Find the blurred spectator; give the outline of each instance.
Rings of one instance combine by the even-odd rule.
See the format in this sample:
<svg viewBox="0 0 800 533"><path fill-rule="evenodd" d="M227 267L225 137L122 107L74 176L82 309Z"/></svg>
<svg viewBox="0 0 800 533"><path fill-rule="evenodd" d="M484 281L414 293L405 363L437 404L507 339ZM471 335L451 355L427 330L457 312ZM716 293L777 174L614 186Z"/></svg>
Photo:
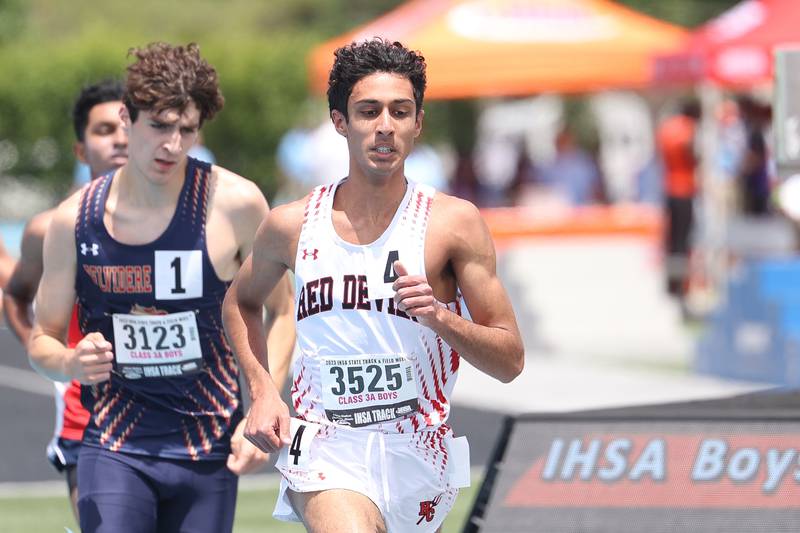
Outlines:
<svg viewBox="0 0 800 533"><path fill-rule="evenodd" d="M636 189L637 193L635 199L637 202L660 206L664 204L664 171L660 157L655 153L636 175Z"/></svg>
<svg viewBox="0 0 800 533"><path fill-rule="evenodd" d="M711 187L702 193L709 196L709 202L705 204L706 208L713 210L711 216L721 224L729 223L732 216L739 210L740 198L737 176L745 153L746 139L746 134L737 103L734 98L726 98L720 102L715 112L716 149L711 161L713 166L712 174L707 184ZM728 238L717 233L716 238L720 242ZM718 226L720 232L727 231ZM706 235L711 239L711 232ZM713 231L709 226L708 231Z"/></svg>
<svg viewBox="0 0 800 533"><path fill-rule="evenodd" d="M594 119L590 122L576 123L567 119L564 123L571 126L579 140L578 144L596 156L603 180L603 196L611 204L635 201L640 192L638 180L642 171L652 160L655 154L655 140L653 136L655 129L647 100L641 95L626 91L605 91L591 97L590 104ZM596 129L596 134L591 136L592 126Z"/></svg>
<svg viewBox="0 0 800 533"><path fill-rule="evenodd" d="M529 203L528 198L530 192L531 186L535 181L535 169L528 152L526 140L523 136L518 142L518 154L515 174L510 183L508 192L510 201L512 205L520 205Z"/></svg>
<svg viewBox="0 0 800 533"><path fill-rule="evenodd" d="M746 140L746 134L737 103L732 99L725 99L720 105L716 113L718 136L718 148L715 159L716 172L724 179L733 179L737 174L745 150Z"/></svg>
<svg viewBox="0 0 800 533"><path fill-rule="evenodd" d="M537 182L552 187L569 204L577 206L595 203L602 198L602 181L599 169L594 159L590 153L578 145L571 130L564 128L558 134L555 141L556 149L555 159L549 164L541 167L536 174Z"/></svg>
<svg viewBox="0 0 800 533"><path fill-rule="evenodd" d="M458 150L457 152L455 169L451 183L451 193L458 197L469 201L479 207L484 206L481 190L481 185L477 178L472 153L467 150Z"/></svg>
<svg viewBox="0 0 800 533"><path fill-rule="evenodd" d="M659 126L657 132L657 142L664 169L664 188L666 204L666 237L665 247L666 255L667 289L669 293L683 301L684 292L688 274L690 246L690 238L693 227L693 202L696 191L696 181L695 172L698 161L695 151L695 136L700 113L699 104L692 99L682 104L680 113L665 119Z"/></svg>
<svg viewBox="0 0 800 533"><path fill-rule="evenodd" d="M742 96L737 100L743 123L746 142L738 169L737 177L740 194L742 212L746 215L764 215L769 213L770 181L768 150L765 135L765 131L769 124L771 117L771 112L770 108L757 102L749 96Z"/></svg>
<svg viewBox="0 0 800 533"><path fill-rule="evenodd" d="M509 188L516 175L519 153L516 142L517 134L502 132L500 133L488 133L478 138L472 157L475 176L479 184L480 199L485 207L496 207L509 205Z"/></svg>

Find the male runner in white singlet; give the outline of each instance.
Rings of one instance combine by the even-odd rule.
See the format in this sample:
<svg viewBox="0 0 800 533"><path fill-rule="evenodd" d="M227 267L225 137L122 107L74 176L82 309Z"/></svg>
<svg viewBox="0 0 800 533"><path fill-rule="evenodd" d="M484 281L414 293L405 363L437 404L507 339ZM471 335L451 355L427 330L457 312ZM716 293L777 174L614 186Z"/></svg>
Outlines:
<svg viewBox="0 0 800 533"><path fill-rule="evenodd" d="M244 435L266 452L282 448L277 465L283 476L275 518L302 521L309 531L436 531L453 505L459 487L468 485L468 453L465 438L454 438L447 421L460 358L505 383L517 377L524 365L523 347L509 300L495 273L495 251L487 228L473 204L406 180L403 164L422 128L425 65L423 57L399 44L376 39L339 48L330 76L328 94L332 121L337 131L347 139L350 159L349 176L315 190L305 199L270 211L259 229L251 258L246 260L228 292L223 309L226 330L249 383L253 402ZM259 318L260 305L287 268L295 271L295 302L299 355L294 367L293 405L298 417L292 419L270 377ZM464 319L461 295L472 319Z"/></svg>

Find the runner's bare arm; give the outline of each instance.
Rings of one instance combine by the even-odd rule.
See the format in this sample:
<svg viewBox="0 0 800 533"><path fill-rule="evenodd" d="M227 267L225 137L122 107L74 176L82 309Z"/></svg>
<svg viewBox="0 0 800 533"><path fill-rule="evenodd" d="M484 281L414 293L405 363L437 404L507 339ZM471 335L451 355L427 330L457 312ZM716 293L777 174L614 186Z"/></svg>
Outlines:
<svg viewBox="0 0 800 533"><path fill-rule="evenodd" d="M296 202L273 210L265 217L258 231L252 253L245 261L227 293L223 307L223 316L226 332L248 383L252 401L245 436L266 452L277 450L288 438L288 407L280 400L280 392L270 375L264 325L262 319L262 307L270 294L285 276L288 268L293 265L293 257L301 220L303 205Z"/></svg>
<svg viewBox="0 0 800 533"><path fill-rule="evenodd" d="M47 211L34 216L26 225L22 236L20 257L4 290L3 297L3 308L7 322L14 333L22 344L26 345L29 340L32 327L32 304L36 294L42 274L43 267L42 260L44 236L52 216L52 211Z"/></svg>
<svg viewBox="0 0 800 533"><path fill-rule="evenodd" d="M465 299L472 321L460 317L436 301L431 288L423 276L404 276L405 272L396 271L401 276L395 283L398 306L438 333L443 339L473 366L503 382L510 382L522 371L524 364L524 350L515 317L507 294L496 274L496 257L492 240L487 227L476 208L471 203L445 195L437 195L434 206L439 202L438 219L447 223L437 224L436 244L444 247L459 288Z"/></svg>
<svg viewBox="0 0 800 533"><path fill-rule="evenodd" d="M78 206L78 193L67 200L58 207L45 235L43 260L44 268L36 299L37 314L28 348L31 364L40 373L53 380L64 381L76 379L85 384L94 384L109 379L113 358L111 345L100 333L94 332L87 335L71 350L65 346L66 334L76 296L74 289L77 263L75 247L74 225Z"/></svg>
<svg viewBox="0 0 800 533"><path fill-rule="evenodd" d="M264 325L266 332L266 343L269 356L269 366L272 371L272 378L280 389L288 368L294 343L294 324L291 313L292 296L287 273L266 298L266 317ZM240 195L232 204L237 208L238 215L234 220L234 228L240 240L239 257L249 259L259 225L268 214L269 208L262 194L253 183L245 180L239 180ZM227 464L229 469L238 475L242 475L260 470L268 459L268 455L253 443L245 439L244 432L248 420L246 417L237 427L231 439L231 452Z"/></svg>
<svg viewBox="0 0 800 533"><path fill-rule="evenodd" d="M296 331L294 317L294 307L293 290L289 273L285 272L281 279L267 298L265 307L267 311L265 325L269 369L270 375L278 390L282 391L288 375L296 339Z"/></svg>
<svg viewBox="0 0 800 533"><path fill-rule="evenodd" d="M280 391L283 386L290 364L295 341L295 331L293 313L293 293L288 272L283 277L266 299L265 306L266 313L265 320L266 342L268 347L270 376ZM221 168L215 167L220 174L220 179L224 180L220 192L229 197L225 203L231 207L233 227L239 242L239 257L244 261L251 253L257 230L269 211L266 199L255 184Z"/></svg>

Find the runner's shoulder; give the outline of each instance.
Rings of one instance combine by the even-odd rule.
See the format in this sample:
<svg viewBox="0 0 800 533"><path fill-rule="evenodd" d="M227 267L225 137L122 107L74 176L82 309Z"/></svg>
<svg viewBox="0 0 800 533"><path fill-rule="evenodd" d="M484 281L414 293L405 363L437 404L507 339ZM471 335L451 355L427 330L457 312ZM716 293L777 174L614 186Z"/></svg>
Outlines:
<svg viewBox="0 0 800 533"><path fill-rule="evenodd" d="M306 196L298 200L277 206L272 208L264 222L265 230L278 233L285 236L299 235L305 219L306 209L306 205L308 202L308 194Z"/></svg>
<svg viewBox="0 0 800 533"><path fill-rule="evenodd" d="M45 233L47 237L45 241L51 241L57 244L58 248L63 250L74 246L75 238L75 227L78 216L83 188L72 194L60 203L57 207L53 209L51 217Z"/></svg>
<svg viewBox="0 0 800 533"><path fill-rule="evenodd" d="M212 178L216 181L213 187L215 198L214 202L233 210L254 208L263 209L266 205L266 200L262 192L254 182L229 170L219 166L215 165L212 168Z"/></svg>
<svg viewBox="0 0 800 533"><path fill-rule="evenodd" d="M456 234L469 236L473 232L485 227L485 223L478 208L471 202L458 197L437 191L435 196L431 213L431 224L436 227L447 228L448 232Z"/></svg>
<svg viewBox="0 0 800 533"><path fill-rule="evenodd" d="M51 212L50 220L48 227L55 225L74 228L78 213L83 192L85 187L76 191L66 198L56 207Z"/></svg>
<svg viewBox="0 0 800 533"><path fill-rule="evenodd" d="M23 243L37 241L41 243L53 217L57 208L52 208L39 213L31 217L26 224L23 233Z"/></svg>

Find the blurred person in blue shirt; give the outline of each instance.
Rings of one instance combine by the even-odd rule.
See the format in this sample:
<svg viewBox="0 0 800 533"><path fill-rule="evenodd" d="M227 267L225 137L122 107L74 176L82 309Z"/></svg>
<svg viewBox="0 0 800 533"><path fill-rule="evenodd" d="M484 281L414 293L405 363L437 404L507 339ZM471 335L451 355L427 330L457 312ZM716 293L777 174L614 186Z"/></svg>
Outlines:
<svg viewBox="0 0 800 533"><path fill-rule="evenodd" d="M572 205L586 205L595 203L602 198L602 183L600 171L594 159L589 152L578 145L573 134L569 129L565 128L560 131L556 138L556 157L550 164L540 167L536 173L537 181L543 185L550 186L560 193L567 202Z"/></svg>

